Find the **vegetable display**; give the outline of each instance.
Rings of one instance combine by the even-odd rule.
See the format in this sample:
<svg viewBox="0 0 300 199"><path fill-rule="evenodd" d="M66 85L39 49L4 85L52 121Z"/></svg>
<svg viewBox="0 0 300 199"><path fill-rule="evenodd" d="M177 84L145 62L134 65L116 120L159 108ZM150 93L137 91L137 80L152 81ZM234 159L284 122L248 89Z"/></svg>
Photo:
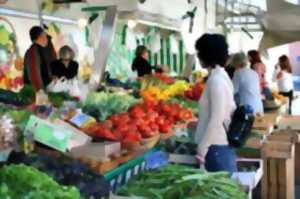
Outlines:
<svg viewBox="0 0 300 199"><path fill-rule="evenodd" d="M204 90L204 84L202 82L198 82L196 83L188 90L186 90L184 94L186 98L196 101L198 101L200 98Z"/></svg>
<svg viewBox="0 0 300 199"><path fill-rule="evenodd" d="M183 81L176 81L176 82L170 85L156 86L152 86L147 88L143 90L141 90L141 95L145 101L154 101L167 100L175 96L180 96L184 94L184 92L190 88L190 86L187 82Z"/></svg>
<svg viewBox="0 0 300 199"><path fill-rule="evenodd" d="M97 174L90 169L86 166L80 163L79 161L73 160L65 156L57 157L51 157L44 154L28 154L26 155L22 153L13 153L10 157L9 162L11 163L18 164L22 163L35 168L46 173L59 183L66 186L75 186L80 191L82 198L89 198L93 197L96 198L109 197L110 187L109 183L104 180L103 176Z"/></svg>
<svg viewBox="0 0 300 199"><path fill-rule="evenodd" d="M90 93L87 98L83 107L83 112L92 116L100 120L100 121L104 121L105 120L112 115L127 111L130 107L138 102L138 100L132 96L127 94L121 93L110 93L102 92L98 93L94 92L95 93Z"/></svg>
<svg viewBox="0 0 300 199"><path fill-rule="evenodd" d="M213 173L208 173L204 171L183 166L170 165L158 170L140 173L137 177L130 180L128 184L122 187L118 190L118 194L122 196L135 197L133 196L143 197L149 199L154 199L152 198L161 199L209 199L246 199L247 197L238 183L230 179L228 173L221 172Z"/></svg>
<svg viewBox="0 0 300 199"><path fill-rule="evenodd" d="M174 97L169 100L172 103L177 103L184 107L184 108L189 109L192 111L195 116L197 115L199 111L198 102L196 101L185 98L186 97L176 96L178 97Z"/></svg>
<svg viewBox="0 0 300 199"><path fill-rule="evenodd" d="M144 77L140 79L140 90L145 90L150 87L163 87L168 85L173 84L174 80L171 78L167 76L159 74L155 74L157 75L149 75Z"/></svg>
<svg viewBox="0 0 300 199"><path fill-rule="evenodd" d="M140 103L135 105L126 112L114 115L108 118L108 120L95 125L90 126L86 131L89 132L95 136L98 137L125 142L140 142L142 138L150 138L160 133L170 133L175 124L179 122L184 122L193 119L193 114L190 110L185 108L178 104L174 103L168 103L160 102L158 103L146 102L144 103Z"/></svg>
<svg viewBox="0 0 300 199"><path fill-rule="evenodd" d="M32 167L27 166L23 165L8 165L10 166L5 166L0 169L0 198L7 199L61 199L81 199L80 194L76 188L72 187L62 186L55 182L55 181L45 174Z"/></svg>

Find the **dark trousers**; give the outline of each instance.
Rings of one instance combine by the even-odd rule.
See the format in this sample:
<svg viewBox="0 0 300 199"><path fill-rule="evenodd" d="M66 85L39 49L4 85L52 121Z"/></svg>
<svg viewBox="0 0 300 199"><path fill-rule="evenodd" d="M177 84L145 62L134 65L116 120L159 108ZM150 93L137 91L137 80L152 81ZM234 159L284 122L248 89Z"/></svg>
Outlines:
<svg viewBox="0 0 300 199"><path fill-rule="evenodd" d="M288 110L289 114L292 114L292 104L294 96L293 94L293 90L292 90L288 92L280 92L280 94L284 96L289 98L289 112Z"/></svg>
<svg viewBox="0 0 300 199"><path fill-rule="evenodd" d="M214 145L210 146L207 154L205 158L205 167L207 171L211 172L226 171L232 174L232 173L237 171L236 159L236 155L233 149L230 147L226 145Z"/></svg>

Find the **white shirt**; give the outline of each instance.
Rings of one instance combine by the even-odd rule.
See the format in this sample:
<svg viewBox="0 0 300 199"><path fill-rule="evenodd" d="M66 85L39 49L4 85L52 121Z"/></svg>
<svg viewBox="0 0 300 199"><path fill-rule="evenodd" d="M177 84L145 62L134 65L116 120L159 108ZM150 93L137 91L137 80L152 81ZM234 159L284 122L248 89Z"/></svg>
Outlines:
<svg viewBox="0 0 300 199"><path fill-rule="evenodd" d="M289 92L292 90L293 90L293 78L292 74L287 72L288 71L281 71L278 73L282 73L282 77L278 79L277 78L278 88L280 92Z"/></svg>
<svg viewBox="0 0 300 199"><path fill-rule="evenodd" d="M199 119L196 131L195 137L195 141L198 145L198 153L205 157L209 147L212 145L228 145L227 136L226 132L224 128L224 124L228 126L231 120L231 116L236 107L235 104L233 94L233 86L231 81L228 75L223 68L217 66L211 73L206 84L204 92L202 96L199 101Z"/></svg>
<svg viewBox="0 0 300 199"><path fill-rule="evenodd" d="M241 68L243 69L238 69L235 73L233 78L234 92L236 94L238 94L239 100L239 105L250 105L253 109L255 114L256 113L262 113L264 112L262 100L260 90L260 83L258 74L254 71L248 68Z"/></svg>

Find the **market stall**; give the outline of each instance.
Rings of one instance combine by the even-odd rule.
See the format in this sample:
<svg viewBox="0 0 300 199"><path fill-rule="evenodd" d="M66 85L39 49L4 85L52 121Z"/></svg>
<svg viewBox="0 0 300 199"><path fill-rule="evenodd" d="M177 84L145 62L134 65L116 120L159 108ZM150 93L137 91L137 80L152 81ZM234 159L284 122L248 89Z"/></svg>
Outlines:
<svg viewBox="0 0 300 199"><path fill-rule="evenodd" d="M298 117L286 116L287 99L275 92L272 93L272 100L264 100L265 114L256 116L250 135L241 147L236 147L238 170L231 175L225 172L210 173L199 167L199 162L196 158L198 145L194 142L195 126L200 119L198 102L204 91L207 72L195 69L200 65L195 61L194 50L194 42L203 33L215 29L214 24L215 19L214 4L207 1L148 1L144 2L119 0L98 2L90 0L72 4L46 0L36 5L36 1L30 1L23 9L18 0L1 2L0 15L0 55L6 59L0 60L0 187L0 198L14 199L23 197L30 198L76 199L95 198L131 198L135 197L171 199L194 198L234 198L238 199L255 198L257 193L263 198L294 198L294 177L298 183L299 159L296 155L300 149ZM35 91L32 86L24 85L22 80L24 45L30 45L28 35L24 35L24 30L39 23L45 23L48 28L47 34L51 35L56 51L65 44L73 48L79 63L78 77L72 80L58 79L50 83L45 91ZM139 78L130 70L135 48L142 44L148 48L150 65L161 65L162 71ZM167 9L173 2L174 10ZM195 22L202 25L194 27Z"/></svg>

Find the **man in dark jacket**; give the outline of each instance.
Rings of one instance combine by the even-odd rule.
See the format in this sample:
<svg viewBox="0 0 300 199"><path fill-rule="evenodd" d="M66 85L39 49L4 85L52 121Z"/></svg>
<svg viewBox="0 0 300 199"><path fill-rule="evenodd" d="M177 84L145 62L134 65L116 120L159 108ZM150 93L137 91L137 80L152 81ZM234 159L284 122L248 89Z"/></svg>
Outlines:
<svg viewBox="0 0 300 199"><path fill-rule="evenodd" d="M36 92L42 89L45 90L47 86L51 81L51 75L49 67L49 64L47 60L47 56L45 54L45 48L48 44L48 40L47 35L41 27L37 26L34 27L30 29L30 36L32 43L31 47L26 51L24 61L24 76L23 74L25 84L32 85Z"/></svg>

